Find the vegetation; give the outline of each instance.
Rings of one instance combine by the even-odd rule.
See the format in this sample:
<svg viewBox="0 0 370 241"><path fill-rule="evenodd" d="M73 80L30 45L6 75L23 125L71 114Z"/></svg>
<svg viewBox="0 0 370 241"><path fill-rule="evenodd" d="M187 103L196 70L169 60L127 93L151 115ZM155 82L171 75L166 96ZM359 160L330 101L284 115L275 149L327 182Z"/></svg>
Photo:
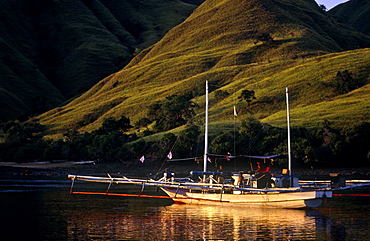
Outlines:
<svg viewBox="0 0 370 241"><path fill-rule="evenodd" d="M110 118L105 119L102 126L93 132L89 133L80 133L75 130L70 130L63 134L64 139L54 141L47 138L43 139L42 132L45 127L36 122L32 122L20 123L11 121L4 124L3 128L5 135L5 142L0 144L0 148L3 160L22 162L29 161L46 160L50 161L59 160L98 160L111 161L122 160L130 158L132 154L127 150L126 143L131 142L137 139L136 135L124 133L131 128L130 120L124 116L117 120Z"/></svg>
<svg viewBox="0 0 370 241"><path fill-rule="evenodd" d="M252 100L256 99L255 95L255 91L251 90L242 90L241 94L238 98L240 101L245 100L248 104L249 106L252 101Z"/></svg>
<svg viewBox="0 0 370 241"><path fill-rule="evenodd" d="M5 154L1 157L7 160L19 162L41 160L94 160L102 162L120 161L129 163L143 155L149 156L159 164L170 151L175 158L187 158L191 157L195 160L202 155L203 138L199 126L193 125L188 125L176 135L170 132L163 135L160 140L147 142L143 139L139 139L136 135L127 133L131 127L129 119L124 116L118 120L110 118L104 120L102 127L90 133L80 133L76 131L69 131L63 134L64 139L55 141L40 138L44 127L36 122L21 123L15 122L7 122L2 126L5 133L5 142L0 144L0 151ZM347 129L338 129L333 127L331 122L325 120L320 127L310 128L292 128L292 152L295 165L304 166L314 166L318 167L329 166L343 167L368 165L370 158L370 149L368 145L370 141L370 122L365 122ZM252 155L287 154L287 140L286 130L262 123L254 118L249 118L242 121L241 126L233 131L219 132L211 138L210 153L224 155L236 155L245 154ZM286 158L280 161L285 162Z"/></svg>
<svg viewBox="0 0 370 241"><path fill-rule="evenodd" d="M298 116L292 124L299 126L317 125L325 119L336 120L347 120L343 122L334 122L340 125L350 125L368 121L368 114L359 115L364 112L365 104L359 105L360 95L367 95L367 81L369 74L369 49L349 50L364 46L370 46L370 38L356 33L340 24L336 23L313 2L285 0L278 4L274 2L267 6L261 0L234 2L235 0L224 0L214 4L210 1L204 3L181 24L172 29L156 44L140 53L122 70L104 79L83 95L60 108L52 110L40 116L41 123L46 126L52 139L60 138L61 134L72 128L76 129L80 132L90 132L100 127L104 118L127 116L135 123L147 117L148 108L162 101L169 96L180 96L190 91L194 97L191 101L198 104L200 108L192 119L195 123L202 121L204 97L203 88L205 80L209 81L211 87L211 121L232 121L232 107L242 90L253 90L256 97L245 112L243 105L238 106L238 113L242 118L252 114L259 120L279 127L283 124L284 90L288 85L292 98L292 112ZM339 94L334 84L338 71L348 71L364 81L364 85L345 94ZM274 39L269 43L255 40L263 33L267 33ZM343 101L354 102L359 108L348 105L340 105ZM330 118L323 111L332 110ZM83 119L90 115L94 115L88 122ZM116 105L110 107L107 103L115 101ZM323 23L320 27L312 21ZM340 111L333 110L335 105Z"/></svg>
<svg viewBox="0 0 370 241"><path fill-rule="evenodd" d="M186 124L189 119L195 115L194 109L197 105L191 100L193 97L192 92L188 92L183 95L173 95L166 97L165 101L151 105L148 112L149 119L155 123L153 127L154 131L159 132L170 130L183 125Z"/></svg>
<svg viewBox="0 0 370 241"><path fill-rule="evenodd" d="M349 70L344 70L343 72L339 71L338 72L336 76L335 83L335 88L338 94L344 94L359 88L368 83L368 79L355 79L355 78L352 72L347 71Z"/></svg>
<svg viewBox="0 0 370 241"><path fill-rule="evenodd" d="M6 0L0 2L0 31L1 35L0 44L0 68L1 72L0 85L0 118L4 121L17 118L24 120L29 116L37 115L56 107L86 91L100 80L121 69L130 61L137 52L148 47L158 41L170 29L185 19L204 0L199 0L186 3L175 0L142 1L138 0L124 1L96 0L92 1L66 0L60 1L40 0L36 3L23 0Z"/></svg>
<svg viewBox="0 0 370 241"><path fill-rule="evenodd" d="M307 156L306 162L324 161L343 163L343 159L350 151L346 148L364 137L357 137L357 130L366 130L370 117L370 67L370 37L356 32L333 19L313 1L293 0L270 1L252 0L208 0L195 10L185 21L168 31L162 39L147 49L138 52L128 48L135 56L123 69L103 79L83 94L56 108L38 116L40 124L45 128L43 142L52 143L46 159L55 153L64 158L87 158L105 160L123 160L127 158L136 158L148 152L154 158L162 158L169 149L178 155L185 157L197 151L202 142L199 130L204 118L204 83L208 79L210 88L210 124L217 122L218 128L213 128L212 141L216 152L268 154L284 151L285 122L285 87L289 87L291 102L291 122L295 129L295 157L300 161ZM120 120L124 115L127 119L125 127L120 130L114 128L108 131L106 122ZM237 120L237 133L229 128L225 131L219 126L228 126L230 120ZM358 162L366 162L367 149L363 146ZM131 27L146 36L138 20ZM238 116L231 115L239 95L243 101L237 104ZM79 69L83 74L95 69L88 65L87 70ZM235 136L235 145L224 140ZM308 140L298 133L303 130L309 136ZM129 128L127 118L134 123L135 128ZM132 35L140 39L140 33L133 31ZM43 103L43 98L36 98L35 103ZM87 49L96 49L95 45L88 45ZM89 1L83 3L90 9ZM109 40L109 45L118 42ZM110 2L101 0L106 6ZM262 131L257 135L254 129Z"/></svg>

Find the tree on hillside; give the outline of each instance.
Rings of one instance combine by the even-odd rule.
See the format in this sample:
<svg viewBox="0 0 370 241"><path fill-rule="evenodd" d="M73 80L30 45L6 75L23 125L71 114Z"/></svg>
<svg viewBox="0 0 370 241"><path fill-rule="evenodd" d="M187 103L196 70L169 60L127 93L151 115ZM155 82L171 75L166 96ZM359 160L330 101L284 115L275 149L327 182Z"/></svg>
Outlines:
<svg viewBox="0 0 370 241"><path fill-rule="evenodd" d="M63 134L64 140L62 143L52 143L52 146L46 150L44 154L49 159L53 158L56 159L58 154L60 158L71 160L75 160L79 159L109 161L122 160L131 157L131 153L124 144L136 140L136 134L124 134L131 128L130 119L125 116L120 117L122 118L116 119L112 117L106 118L100 128L89 133L87 132L82 134L75 130L70 130Z"/></svg>
<svg viewBox="0 0 370 241"><path fill-rule="evenodd" d="M130 123L130 119L128 117L124 116L123 115L120 119L116 120L115 118L111 117L106 118L103 122L102 126L101 126L100 130L107 132L118 131L122 133L126 132L127 131L133 127Z"/></svg>
<svg viewBox="0 0 370 241"><path fill-rule="evenodd" d="M186 129L180 132L174 150L174 154L175 154L181 157L188 157L196 155L196 154L192 152L196 152L196 148L194 148L197 144L198 137L200 134L200 130L199 126L194 125L190 125L186 127Z"/></svg>
<svg viewBox="0 0 370 241"><path fill-rule="evenodd" d="M151 122L149 118L144 117L144 118L139 119L135 124L135 127L139 128L146 127L144 128L148 129L148 126Z"/></svg>
<svg viewBox="0 0 370 241"><path fill-rule="evenodd" d="M42 133L46 127L36 122L27 122L21 123L16 121L12 121L5 124L3 128L4 134L4 143L1 143L0 148L1 157L5 160L14 161L25 161L36 160L40 159L45 148L47 147L48 143L41 138L43 137Z"/></svg>
<svg viewBox="0 0 370 241"><path fill-rule="evenodd" d="M338 71L335 80L335 85L336 91L340 94L344 94L350 92L352 89L353 81L354 83L353 73L347 70L343 71Z"/></svg>
<svg viewBox="0 0 370 241"><path fill-rule="evenodd" d="M268 45L274 42L274 40L270 33L262 32L264 33L260 33L256 35L254 44L258 44L256 43L261 42L264 44Z"/></svg>
<svg viewBox="0 0 370 241"><path fill-rule="evenodd" d="M153 122L148 118L145 117L140 119L136 122L135 123L135 127L139 129L144 127L147 128L143 131L143 135L145 136L148 136L154 134L154 132L150 130L149 130L148 126Z"/></svg>
<svg viewBox="0 0 370 241"><path fill-rule="evenodd" d="M246 150L248 154L258 154L262 153L262 151L260 145L262 144L262 140L266 133L266 129L265 131L262 123L257 119L253 117L250 117L244 120L243 120L239 129L239 133L240 132L244 139L244 143L246 147Z"/></svg>
<svg viewBox="0 0 370 241"><path fill-rule="evenodd" d="M20 141L24 142L31 141L35 139L41 139L42 137L42 133L45 129L45 126L42 125L37 122L27 122L23 123L10 121L11 122L6 123L4 128L5 136L4 134L5 140L6 141Z"/></svg>
<svg viewBox="0 0 370 241"><path fill-rule="evenodd" d="M210 146L210 152L216 154L226 155L228 153L237 154L235 153L234 152L235 147L234 144L237 143L233 140L237 137L234 136L237 135L239 136L239 133L229 132L224 132L214 138L213 139Z"/></svg>
<svg viewBox="0 0 370 241"><path fill-rule="evenodd" d="M251 90L245 90L247 89L243 90L242 91L242 92L240 96L237 98L241 101L243 101L243 100L247 102L249 106L252 101L252 100L256 99L255 95L255 91Z"/></svg>
<svg viewBox="0 0 370 241"><path fill-rule="evenodd" d="M334 85L335 89L338 94L344 94L354 90L361 87L366 84L367 84L368 80L364 77L358 76L351 72L347 70L343 70L345 71L338 71L336 75Z"/></svg>
<svg viewBox="0 0 370 241"><path fill-rule="evenodd" d="M177 136L172 133L168 133L164 134L160 141L159 146L160 144L160 148L165 150L165 152L167 152L172 148L176 141L177 137Z"/></svg>
<svg viewBox="0 0 370 241"><path fill-rule="evenodd" d="M77 139L80 134L77 130L71 129L69 130L63 134L63 136L65 140L65 141L69 142L73 142Z"/></svg>
<svg viewBox="0 0 370 241"><path fill-rule="evenodd" d="M153 129L158 132L169 130L177 127L186 124L189 119L195 115L195 109L198 105L192 101L193 96L191 92L188 92L183 95L173 95L169 96L161 103L155 103L149 107L148 116L151 121L155 122Z"/></svg>

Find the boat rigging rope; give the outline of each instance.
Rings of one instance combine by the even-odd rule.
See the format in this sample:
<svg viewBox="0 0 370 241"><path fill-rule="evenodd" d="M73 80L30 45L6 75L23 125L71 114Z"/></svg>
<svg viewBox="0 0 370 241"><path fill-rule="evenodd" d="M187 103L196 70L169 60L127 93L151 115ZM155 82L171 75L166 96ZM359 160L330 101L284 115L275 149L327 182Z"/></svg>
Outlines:
<svg viewBox="0 0 370 241"><path fill-rule="evenodd" d="M167 161L167 158L166 158L164 158L164 162L163 160L162 164L158 170L155 175L158 175L161 171L162 173L162 169L164 165ZM177 136L176 135L176 139L175 141L170 149L169 153L170 152L172 152L172 150L173 150L175 146L178 141L179 137ZM168 156L167 155L165 151L164 155L166 155L166 157Z"/></svg>

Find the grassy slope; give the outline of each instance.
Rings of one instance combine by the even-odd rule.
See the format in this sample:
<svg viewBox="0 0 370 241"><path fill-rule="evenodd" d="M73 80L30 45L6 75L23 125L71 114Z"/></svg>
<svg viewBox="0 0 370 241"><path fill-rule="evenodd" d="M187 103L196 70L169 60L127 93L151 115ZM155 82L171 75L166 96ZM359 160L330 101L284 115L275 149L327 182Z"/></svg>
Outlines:
<svg viewBox="0 0 370 241"><path fill-rule="evenodd" d="M74 96L89 88L92 84L112 73L117 71L124 66L125 59L130 59L132 50L120 42L118 38L108 30L92 11L80 1L63 1L52 4L42 11L37 17L38 23L38 27L42 33L46 33L46 36L42 36L44 46L41 57L52 64L46 66L45 71L47 75L63 94L69 98Z"/></svg>
<svg viewBox="0 0 370 241"><path fill-rule="evenodd" d="M369 110L370 102L370 83L364 86L347 94L337 96L333 95L332 88L330 84L338 71L348 70L353 73L366 76L368 79L370 72L369 66L370 56L370 49L362 49L360 50L350 51L326 55L312 59L290 69L287 72L289 79L300 79L292 85L286 84L291 88L293 111L291 112L293 124L306 126L317 125L321 123L326 119L332 121L339 126L347 126L365 121L370 121L370 114ZM285 110L262 120L275 125L283 125L286 123L285 118ZM309 99L309 102L300 102L304 99ZM307 70L312 74L303 74Z"/></svg>
<svg viewBox="0 0 370 241"><path fill-rule="evenodd" d="M135 48L144 48L150 46L161 38L165 32L185 19L201 1L194 4L185 3L179 0L163 0L149 1L133 0L127 1L105 0L68 0L58 1L40 0L36 3L24 0L2 0L0 4L0 69L2 73L0 77L0 117L5 120L15 118L27 114L42 113L87 90L103 78L123 68L132 58L135 52Z"/></svg>
<svg viewBox="0 0 370 241"><path fill-rule="evenodd" d="M337 6L329 11L329 14L334 16L340 20L340 21L349 25L358 31L368 35L370 35L370 2L367 0L353 0L346 2Z"/></svg>
<svg viewBox="0 0 370 241"><path fill-rule="evenodd" d="M201 5L185 22L174 28L158 43L141 53L127 66L121 71L104 79L79 98L62 108L50 111L41 116L42 123L50 126L51 130L50 134L59 134L70 128L76 128L78 122L90 113L98 113L100 118L79 130L90 131L98 127L104 119L110 116L118 117L122 115L129 116L133 123L146 115L147 107L155 101L159 101L171 94L180 94L190 90L200 95L194 99L200 106L199 113L195 120L202 121L203 104L204 100L202 89L206 79L216 88L227 91L232 95L217 104L211 92L211 121L232 121L232 106L237 102L239 114L238 119L248 116L252 113L257 117L272 124L283 125L280 112L284 107L285 85L291 89L292 113L302 112L301 116L311 114L313 119L296 117L295 125L311 124L329 116L314 116L321 110L325 110L341 103L346 97L348 102L359 98L362 91L358 90L346 96L333 97L333 88L328 85L334 78L338 71L348 70L368 76L369 49L351 51L357 46L370 46L369 38L353 32L338 24L324 14L313 1L300 1L286 0L265 2L261 0L238 1L234 0L208 0ZM259 103L249 107L236 101L242 89L255 89ZM350 109L347 105L339 107L340 111L331 113L330 120L340 119L347 109L353 117L363 110L354 108ZM269 32L275 40L273 44L255 43L256 35L263 32ZM363 114L362 119L357 119L353 122L368 120L367 116ZM116 103L113 108L108 105L112 102ZM362 94L367 93L365 85ZM271 103L261 103L267 99ZM321 56L322 53L335 53ZM336 53L344 50L348 52Z"/></svg>
<svg viewBox="0 0 370 241"><path fill-rule="evenodd" d="M31 23L31 19L25 14L25 6L21 5L17 5L17 1L8 0L0 2L0 70L1 74L0 79L0 119L4 120L27 114L31 112L36 113L41 113L55 106L65 100L65 98L58 89L54 87L44 75L37 67L37 57L40 53L35 38L35 32L37 32Z"/></svg>

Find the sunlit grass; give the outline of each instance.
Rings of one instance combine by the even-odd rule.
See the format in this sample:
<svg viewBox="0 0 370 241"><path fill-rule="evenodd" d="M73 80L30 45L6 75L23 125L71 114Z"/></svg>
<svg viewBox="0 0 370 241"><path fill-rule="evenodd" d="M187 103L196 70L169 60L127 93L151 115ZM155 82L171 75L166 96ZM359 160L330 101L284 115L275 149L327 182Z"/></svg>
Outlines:
<svg viewBox="0 0 370 241"><path fill-rule="evenodd" d="M210 121L219 123L233 121L233 104L238 107L238 121L253 115L263 121L279 126L285 125L285 87L289 88L294 125L315 125L324 119L337 120L345 119L354 122L360 122L369 118L356 114L365 110L358 103L351 108L344 102L343 97L349 104L367 93L367 89L362 93L353 91L353 96L348 95L338 96L334 94L333 82L338 71L348 70L354 73L369 74L368 65L370 58L370 49L365 49L328 54L324 53L337 51L338 46L331 47L314 29L306 29L298 24L292 25L289 19L299 16L287 16L279 21L259 8L248 6L256 1L244 1L239 7L246 10L235 15L233 6L228 5L229 1L218 2L207 2L195 11L186 21L170 31L162 40L143 53L127 67L103 80L79 98L74 100L59 111L53 110L40 117L43 124L50 125L52 132L59 133L75 125L87 114L96 113L99 107L103 108L107 103L117 101L115 106L101 111L99 118L87 125L80 127L79 131L91 131L99 127L105 118L111 116L118 118L124 115L130 118L132 124L146 116L149 106L157 101L162 101L168 96L192 91L195 95L194 101L199 104L194 120L201 124L204 114L203 84L208 80L213 89L227 91L229 96L221 100L216 100L213 92L210 93ZM256 43L251 34L256 28L270 33L277 40L269 46L260 42ZM257 98L250 106L239 101L238 97L243 89L254 90ZM308 9L310 4L299 3ZM295 4L291 1L283 1L287 4Z"/></svg>
<svg viewBox="0 0 370 241"><path fill-rule="evenodd" d="M54 110L42 116L43 124L50 124L59 123L54 127L63 126L61 130L66 130L77 122L86 114L96 112L97 107L110 102L114 102L119 97L123 98L114 108L106 111L101 117L94 122L82 128L83 131L90 131L100 126L105 117L126 115L134 122L141 118L146 116L147 107L156 101L161 101L167 96L194 90L196 86L207 81L220 81L225 84L219 88L230 93L229 97L217 103L210 93L211 121L233 120L232 111L233 105L237 105L240 118L246 117L252 114L266 122L276 125L284 125L285 119L279 113L285 108L284 103L285 87L289 87L293 120L296 119L293 125L315 125L326 119L336 120L340 123L344 124L342 116L348 116L347 121L355 122L366 121L366 115L355 114L365 111L362 104L355 105L356 108L347 109L348 105L339 97L333 97L333 88L329 86L338 71L348 70L354 73L365 70L370 60L369 49L358 50L332 54L304 60L253 64L249 65L213 68L172 83L169 79L176 78L176 72L172 78L169 70L162 77L168 81L162 82L158 80L145 82L146 77L137 79L141 84L131 85L136 83L128 81L130 88L123 88L119 85L113 88L106 84L101 87L95 87L87 95L92 96L84 101L77 99L59 110ZM257 100L261 99L266 96L273 96L280 103L276 106L280 109L271 109L268 105L249 112L249 106L240 102L237 98L240 94L242 89L255 89ZM364 97L368 90L364 87L363 91L355 91L345 99L350 102L354 99L365 101ZM198 115L203 112L204 98L201 96L193 100L201 106L197 111ZM109 82L117 81L118 75L112 77ZM183 66L191 66L189 61Z"/></svg>

